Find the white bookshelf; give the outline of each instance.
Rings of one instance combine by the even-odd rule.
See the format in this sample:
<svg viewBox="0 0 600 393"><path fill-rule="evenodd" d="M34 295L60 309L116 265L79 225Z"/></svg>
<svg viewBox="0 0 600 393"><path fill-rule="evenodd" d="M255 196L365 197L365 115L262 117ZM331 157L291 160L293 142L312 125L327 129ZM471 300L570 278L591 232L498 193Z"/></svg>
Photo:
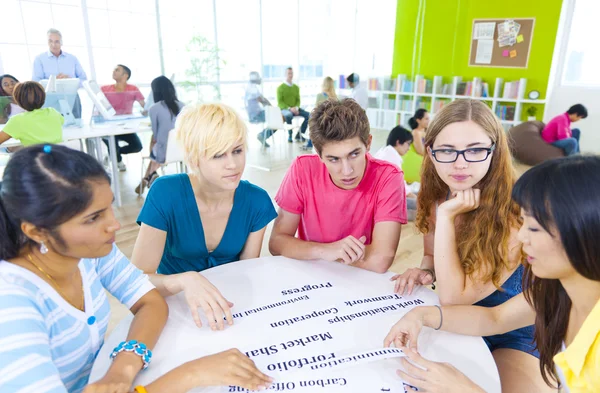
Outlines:
<svg viewBox="0 0 600 393"><path fill-rule="evenodd" d="M436 76L432 79L427 79L418 74L413 80L407 79L406 75L399 75L395 78L369 78L367 87L370 99L367 112L372 128L388 130L399 124L407 127L408 120L419 107L426 107L432 118L441 108L438 103L442 101L446 104L454 100L467 98L485 101L491 108L494 113L501 110L505 106L514 108L514 116L510 119L500 119L506 129L520 123L524 104L535 104L544 105L547 100L530 100L525 97L527 81L524 77L516 81L505 81L501 78L496 78L493 85L488 85L486 97L483 92L485 83L480 77L465 81L459 76L455 76L445 82L443 76ZM459 87L464 82L470 82L470 94L459 94ZM373 88L373 80L377 80L377 88ZM508 85L506 84L518 82L518 89L516 84ZM504 93L513 93L508 96ZM391 94L394 98L389 98Z"/></svg>

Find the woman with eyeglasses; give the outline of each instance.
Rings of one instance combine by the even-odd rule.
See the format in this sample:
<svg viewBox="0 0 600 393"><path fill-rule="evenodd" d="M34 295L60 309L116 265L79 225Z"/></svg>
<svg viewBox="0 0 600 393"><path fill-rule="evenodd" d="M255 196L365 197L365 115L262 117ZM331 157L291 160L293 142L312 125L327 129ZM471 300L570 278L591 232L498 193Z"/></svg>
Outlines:
<svg viewBox="0 0 600 393"><path fill-rule="evenodd" d="M511 191L516 179L504 130L499 120L485 103L474 100L457 100L442 108L430 125L425 135L426 154L423 161L421 190L418 196L417 228L424 234L424 255L420 268L413 268L393 277L396 292L411 294L415 285L427 285L436 282L441 305L466 304L493 307L503 303L522 292L523 254L517 234L522 222L518 205L511 198ZM521 391L525 385L530 392L548 391L539 369L539 354L536 349L533 325L502 334L484 338L497 364L504 393Z"/></svg>

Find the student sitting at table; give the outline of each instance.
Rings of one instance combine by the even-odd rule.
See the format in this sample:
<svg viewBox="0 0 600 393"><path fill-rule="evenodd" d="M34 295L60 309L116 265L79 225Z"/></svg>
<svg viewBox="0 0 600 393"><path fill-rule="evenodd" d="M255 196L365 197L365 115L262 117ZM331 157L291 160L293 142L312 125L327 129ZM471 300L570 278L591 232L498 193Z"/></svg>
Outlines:
<svg viewBox="0 0 600 393"><path fill-rule="evenodd" d="M403 157L408 151L413 141L413 134L401 126L395 126L390 132L386 142L386 146L383 147L375 153L374 157L391 163L395 165L402 171ZM415 221L417 205L416 196L420 188L420 182L415 182L409 185L405 181L404 183L406 195L408 221Z"/></svg>
<svg viewBox="0 0 600 393"><path fill-rule="evenodd" d="M24 112L25 110L14 103L13 97L14 88L19 82L16 78L9 74L0 75L0 124L5 124L8 119L16 114Z"/></svg>
<svg viewBox="0 0 600 393"><path fill-rule="evenodd" d="M407 223L407 217L403 175L397 166L374 158L368 153L372 138L368 119L364 110L353 99L345 99L341 101L327 100L315 108L310 118L310 135L317 153L296 158L287 172L275 199L279 207L279 215L275 222L269 245L272 254L303 260L321 259L335 261L381 273L386 272L394 260L399 240L402 224Z"/></svg>
<svg viewBox="0 0 600 393"><path fill-rule="evenodd" d="M107 85L101 87L102 91L115 110L117 115L132 114L134 102L138 102L143 109L145 105L144 97L137 86L127 83L131 77L131 72L130 68L122 64L118 64L113 71L112 77L115 81L115 84Z"/></svg>
<svg viewBox="0 0 600 393"><path fill-rule="evenodd" d="M207 104L183 108L178 117L174 131L181 142L186 162L192 172L159 177L150 189L137 221L141 228L133 251L132 262L149 275L152 282L165 297L183 291L197 326L202 326L197 309L201 306L207 316L212 329L223 329L223 314L232 325L231 303L199 272L206 269L235 261L259 257L266 226L277 216L269 195L262 189L241 179L246 164L247 130L244 120L231 108L223 104Z"/></svg>
<svg viewBox="0 0 600 393"><path fill-rule="evenodd" d="M525 263L526 269L523 292L502 304L492 307L476 307L471 305L439 307L417 307L405 315L390 331L384 342L386 346L393 343L400 347L411 346L405 352L415 366L404 361L405 372L399 373L403 380L420 389L432 393L484 393L481 389L452 366L425 360L416 353L419 333L423 326L468 335L497 337L509 331L536 323L535 337L541 360L536 365L540 370L548 387L560 382L563 392L580 393L600 393L600 263L600 209L600 158L596 156L574 156L547 161L524 173L517 182L512 192L513 199L520 205L524 219L518 235L528 256ZM530 383L513 385L514 389L507 389L502 379L503 392L540 392ZM556 392L556 388L545 388Z"/></svg>
<svg viewBox="0 0 600 393"><path fill-rule="evenodd" d="M178 100L175 87L171 81L165 76L158 76L151 83L154 104L149 109L149 116L151 121L152 135L152 139L150 147L150 155L151 161L148 166L146 173L140 184L136 187L135 192L141 195L146 187L149 188L158 177L157 171L166 159L167 144L170 132L173 130L176 118L184 105Z"/></svg>
<svg viewBox="0 0 600 393"><path fill-rule="evenodd" d="M129 67L119 64L114 68L112 76L116 83L114 84L102 86L101 89L115 110L117 115L121 115L132 114L134 101L137 101L143 109L145 104L143 95L136 86L127 83L131 76L131 71ZM143 148L142 143L138 135L134 133L115 135L115 139L117 154L117 166L120 171L126 171L126 166L122 159L122 155L136 153L140 152ZM102 140L110 151L109 141L105 138ZM119 141L126 143L126 146L120 147ZM144 109L141 114L146 115Z"/></svg>
<svg viewBox="0 0 600 393"><path fill-rule="evenodd" d="M112 208L113 197L108 176L100 163L87 154L57 145L36 145L16 152L5 169L0 195L0 305L0 392L59 392L63 393L130 392L136 375L152 361L152 350L167 321L168 307L164 300L141 271L135 268L115 245L115 235L120 227ZM269 385L270 379L255 368L252 361L235 349L190 361L170 371L147 386L134 389L139 393L184 393L193 388L215 385L237 385L252 390ZM115 349L112 364L102 379L90 385L88 379L97 355L102 347L110 316L110 307L106 290L130 309L134 316L125 345L121 344Z"/></svg>
<svg viewBox="0 0 600 393"><path fill-rule="evenodd" d="M14 88L13 97L17 105L26 111L11 117L0 133L0 144L5 142L11 138L18 140L23 146L27 146L42 143L58 143L62 142L63 136L62 126L64 123L64 117L53 108L41 108L44 104L46 95L44 89L38 82L28 81L29 82L18 83Z"/></svg>
<svg viewBox="0 0 600 393"><path fill-rule="evenodd" d="M506 134L498 118L486 104L478 100L461 99L444 106L436 115L425 135L426 154L423 161L421 190L418 195L418 208L416 226L424 236L424 254L420 268L409 268L402 274L392 276L396 292L401 295L412 293L414 286L436 282L441 305L472 304L483 307L493 307L506 302L521 293L524 272L522 246L518 238L518 231L522 223L518 206L511 198L511 191L516 179ZM525 385L532 392L548 392L539 370L539 353L536 348L533 326L528 326L501 335L484 337L498 368L504 392L517 392Z"/></svg>

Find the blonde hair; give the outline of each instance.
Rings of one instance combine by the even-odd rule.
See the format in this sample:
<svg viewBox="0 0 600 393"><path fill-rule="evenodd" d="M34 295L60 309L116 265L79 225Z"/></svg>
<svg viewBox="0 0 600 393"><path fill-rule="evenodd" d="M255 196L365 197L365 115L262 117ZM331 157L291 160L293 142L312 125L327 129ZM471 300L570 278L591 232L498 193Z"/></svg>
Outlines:
<svg viewBox="0 0 600 393"><path fill-rule="evenodd" d="M192 170L198 169L200 164L199 158L210 158L224 153L236 143L247 144L247 128L245 123L233 108L221 103L211 103L184 107L177 118L175 129L177 137L183 148L185 160Z"/></svg>
<svg viewBox="0 0 600 393"><path fill-rule="evenodd" d="M330 77L325 77L323 81L322 87L322 91L327 94L328 98L331 99L337 100L337 96L335 91L334 80Z"/></svg>

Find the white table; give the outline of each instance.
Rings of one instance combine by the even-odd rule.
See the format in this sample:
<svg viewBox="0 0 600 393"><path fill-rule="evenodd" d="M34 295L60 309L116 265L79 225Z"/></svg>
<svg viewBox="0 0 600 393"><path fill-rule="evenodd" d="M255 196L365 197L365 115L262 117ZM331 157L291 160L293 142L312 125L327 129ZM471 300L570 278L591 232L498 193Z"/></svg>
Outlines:
<svg viewBox="0 0 600 393"><path fill-rule="evenodd" d="M141 118L132 119L121 121L108 121L91 125L87 124L80 126L68 126L63 128L63 142L75 141L76 140L85 141L93 140L95 144L87 144L88 152L94 156L102 163L103 157L101 148L102 142L102 138L108 138L109 144L109 153L111 168L113 174L112 187L115 198L115 202L118 207L122 206L119 179L119 171L117 165L116 142L115 136L120 135L134 133L151 132L148 118ZM1 145L7 147L19 146L20 142L12 139ZM0 131L4 128L2 124Z"/></svg>
<svg viewBox="0 0 600 393"><path fill-rule="evenodd" d="M154 358L149 369L139 374L136 384L147 384L184 362L235 347L248 354L261 370L276 379L273 391L296 390L300 392L404 392L403 385L394 371L400 367L397 357L358 365L343 364L341 368L310 369L316 359L337 359L359 352L380 349L391 326L410 309L417 299L425 304L436 304L438 300L436 293L421 287L412 296L397 299L392 292L394 286L389 280L391 273L382 275L335 263L320 261L296 261L281 257L266 257L223 265L202 272L234 305L234 324L223 331L211 332L204 317L201 330L195 326L185 302L181 294L167 298L170 309L168 322L154 350ZM500 392L499 376L492 356L481 338L464 336L424 328L419 341L419 348L425 358L451 363L490 393ZM93 368L90 381L95 381L102 377L110 366L109 355L113 348L126 338L132 319L127 316L115 329L102 347ZM334 322L343 316L386 307L387 313L368 314L345 322ZM234 387L220 387L191 390L195 392L240 392L245 390ZM259 311L256 308L305 297L309 298ZM296 289L301 292L282 295L283 291ZM292 348L288 342L301 339ZM311 290L301 290L308 284ZM368 302L363 300L381 298ZM328 314L318 315L329 310Z"/></svg>
<svg viewBox="0 0 600 393"><path fill-rule="evenodd" d="M84 125L81 127L65 127L63 130L63 137L64 141L79 140L94 140L95 152L96 157L101 163L103 158L101 147L101 140L106 137L109 142L109 155L112 173L113 173L112 185L116 206L121 207L122 203L121 198L119 176L120 176L117 164L116 136L125 134L147 132L151 132L147 117L146 118L133 119L122 121L109 121L102 123L91 125ZM89 150L92 145L88 145ZM87 151L91 154L93 152Z"/></svg>

